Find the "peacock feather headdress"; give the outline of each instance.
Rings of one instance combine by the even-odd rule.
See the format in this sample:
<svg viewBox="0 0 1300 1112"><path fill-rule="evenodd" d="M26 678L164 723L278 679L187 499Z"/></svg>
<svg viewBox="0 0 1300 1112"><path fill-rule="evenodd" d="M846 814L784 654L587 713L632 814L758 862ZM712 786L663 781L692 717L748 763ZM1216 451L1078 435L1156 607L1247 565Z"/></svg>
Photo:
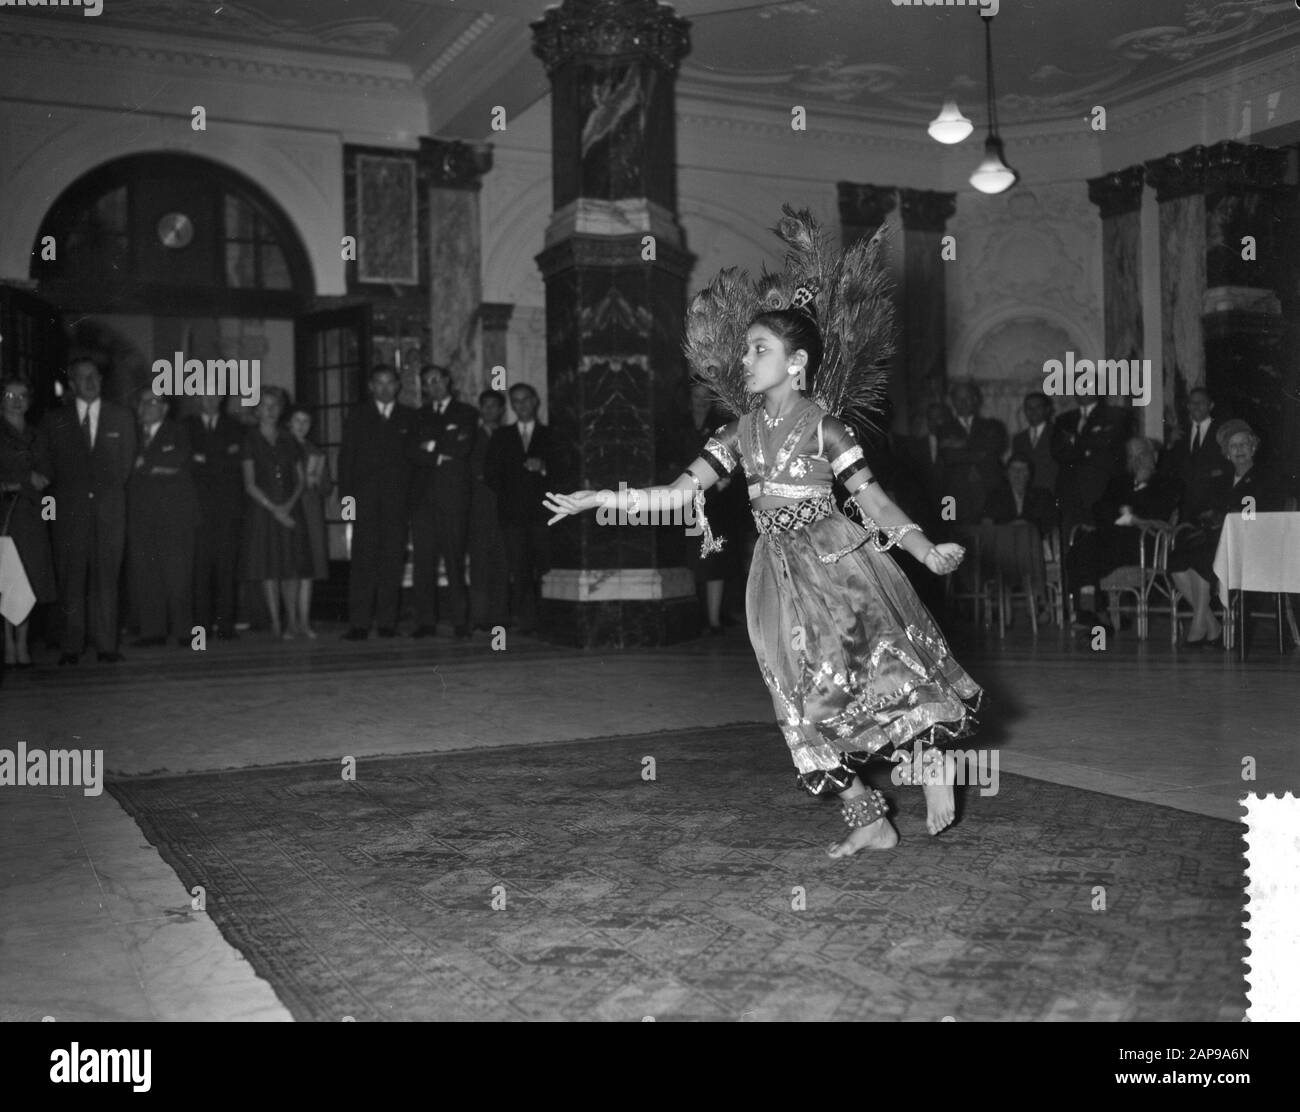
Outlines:
<svg viewBox="0 0 1300 1112"><path fill-rule="evenodd" d="M888 363L894 349L894 311L885 256L885 225L843 252L826 248L822 228L807 209L796 212L788 203L782 207L784 215L773 230L788 245L783 272L763 272L756 282L739 268L727 268L694 297L687 308L684 350L692 370L709 386L719 407L736 417L758 406L762 396L745 391L742 361L749 322L763 310L794 308L810 309L820 327L824 346L823 360L811 383L811 398L830 414L876 426L887 395Z"/></svg>

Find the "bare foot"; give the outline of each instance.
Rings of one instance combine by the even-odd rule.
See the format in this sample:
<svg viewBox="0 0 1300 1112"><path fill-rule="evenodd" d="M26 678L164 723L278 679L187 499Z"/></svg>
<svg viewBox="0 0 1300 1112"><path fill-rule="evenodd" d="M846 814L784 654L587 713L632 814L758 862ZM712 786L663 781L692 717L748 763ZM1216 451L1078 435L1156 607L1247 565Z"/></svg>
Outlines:
<svg viewBox="0 0 1300 1112"><path fill-rule="evenodd" d="M835 858L850 856L864 848L879 850L890 849L898 843L898 833L887 818L882 818L867 826L853 829L848 837L841 842L832 844L828 850L828 856Z"/></svg>
<svg viewBox="0 0 1300 1112"><path fill-rule="evenodd" d="M955 776L955 761L951 753L945 753L943 763L943 782L935 784L923 782L923 789L927 807L927 828L932 836L936 835L951 824L955 818L955 801L953 787Z"/></svg>

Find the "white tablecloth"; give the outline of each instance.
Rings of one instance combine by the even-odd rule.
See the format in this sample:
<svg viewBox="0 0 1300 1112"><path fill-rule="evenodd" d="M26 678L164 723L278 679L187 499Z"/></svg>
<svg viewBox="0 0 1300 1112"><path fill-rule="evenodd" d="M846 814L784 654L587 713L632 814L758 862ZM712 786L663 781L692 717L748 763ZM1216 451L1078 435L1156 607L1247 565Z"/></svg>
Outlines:
<svg viewBox="0 0 1300 1112"><path fill-rule="evenodd" d="M1243 519L1240 513L1229 514L1225 519L1213 566L1219 581L1220 599L1227 608L1230 590L1269 592L1300 593L1300 512L1285 513L1260 513L1250 520Z"/></svg>

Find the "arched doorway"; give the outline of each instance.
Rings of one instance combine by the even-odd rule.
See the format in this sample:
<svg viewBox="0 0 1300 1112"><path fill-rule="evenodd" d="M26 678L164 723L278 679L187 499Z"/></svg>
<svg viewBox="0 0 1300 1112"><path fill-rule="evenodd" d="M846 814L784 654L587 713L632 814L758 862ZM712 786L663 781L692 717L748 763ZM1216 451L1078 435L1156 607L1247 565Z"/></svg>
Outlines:
<svg viewBox="0 0 1300 1112"><path fill-rule="evenodd" d="M0 370L28 379L42 408L57 403L68 350L92 351L106 364L105 394L122 402L151 382L155 359L258 359L261 385L279 385L314 412L314 440L327 451L335 476L344 415L364 394L364 364L370 344L370 306L358 304L315 313L316 285L307 250L290 219L263 188L225 165L195 155L159 152L128 155L91 170L64 189L48 209L32 246L29 290L0 287ZM334 499L327 506L332 559L347 558L346 531ZM197 398L179 399L174 417L197 408ZM252 411L231 398L229 411L247 421Z"/></svg>

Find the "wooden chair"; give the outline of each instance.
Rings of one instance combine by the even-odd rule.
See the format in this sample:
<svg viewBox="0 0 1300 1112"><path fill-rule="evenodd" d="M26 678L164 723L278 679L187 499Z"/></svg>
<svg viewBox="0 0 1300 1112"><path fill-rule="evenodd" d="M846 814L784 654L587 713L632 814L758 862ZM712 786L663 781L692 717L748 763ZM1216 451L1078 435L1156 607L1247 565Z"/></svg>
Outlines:
<svg viewBox="0 0 1300 1112"><path fill-rule="evenodd" d="M946 576L944 583L946 604L951 612L953 602L973 602L973 618L977 626L982 623L985 628L991 628L994 606L998 605L996 580L985 580L982 564L980 539L977 532L958 529L956 538L967 550L966 565L973 584L972 589L959 588L957 574Z"/></svg>
<svg viewBox="0 0 1300 1112"><path fill-rule="evenodd" d="M1109 614L1117 620L1121 612L1121 603L1125 595L1132 596L1136 633L1140 641L1148 638L1152 594L1157 592L1168 600L1174 591L1167 576L1168 543L1173 527L1172 523L1144 522L1137 526L1137 563L1120 567L1103 576L1098 585L1099 591L1107 595ZM1085 525L1076 525L1069 536L1072 545L1079 533L1093 528Z"/></svg>
<svg viewBox="0 0 1300 1112"><path fill-rule="evenodd" d="M1070 616L1067 612L1069 608L1067 601L1068 597L1064 582L1061 532L1059 526L1051 529L1043 538L1045 577L1048 607L1057 625L1064 629Z"/></svg>

